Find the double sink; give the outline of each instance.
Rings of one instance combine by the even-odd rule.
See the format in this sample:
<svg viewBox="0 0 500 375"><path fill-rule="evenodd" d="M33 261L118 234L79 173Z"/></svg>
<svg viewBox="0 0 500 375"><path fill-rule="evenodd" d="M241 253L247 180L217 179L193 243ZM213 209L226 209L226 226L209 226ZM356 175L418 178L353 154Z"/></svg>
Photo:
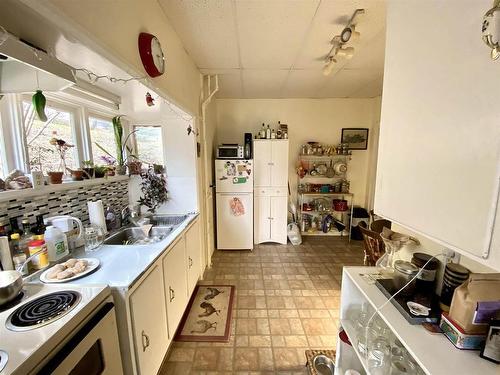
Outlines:
<svg viewBox="0 0 500 375"><path fill-rule="evenodd" d="M158 242L162 240L166 237L185 220L187 219L188 215L153 215L148 217L150 220L150 224L153 225L148 234L144 233L141 227L124 227L106 239L102 244L109 245L140 245Z"/></svg>

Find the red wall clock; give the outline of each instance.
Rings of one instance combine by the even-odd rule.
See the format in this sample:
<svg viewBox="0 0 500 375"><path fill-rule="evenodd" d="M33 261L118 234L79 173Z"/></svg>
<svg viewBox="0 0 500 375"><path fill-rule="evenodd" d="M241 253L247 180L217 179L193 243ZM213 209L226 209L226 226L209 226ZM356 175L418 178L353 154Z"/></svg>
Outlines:
<svg viewBox="0 0 500 375"><path fill-rule="evenodd" d="M147 73L151 77L155 77L159 76L163 74L165 70L165 60L163 52L159 41L157 37L151 34L143 32L139 34L138 41L138 48L142 63Z"/></svg>

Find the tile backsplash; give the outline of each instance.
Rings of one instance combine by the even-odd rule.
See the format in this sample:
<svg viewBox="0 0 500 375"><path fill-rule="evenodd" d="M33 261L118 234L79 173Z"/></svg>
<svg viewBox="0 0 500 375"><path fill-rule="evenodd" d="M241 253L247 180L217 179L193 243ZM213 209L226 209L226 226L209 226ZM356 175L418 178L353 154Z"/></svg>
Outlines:
<svg viewBox="0 0 500 375"><path fill-rule="evenodd" d="M87 201L93 201L102 200L105 208L111 206L117 215L121 209L128 205L129 201L128 196L128 181L124 180L122 181L116 181L98 185L84 186L67 190L51 192L43 195L39 195L32 197L26 197L0 202L0 219L9 219L15 217L19 218L26 217L30 218L30 222L33 224L37 215L43 214L45 218L57 215L71 215L81 219L84 225L89 223L87 205Z"/></svg>

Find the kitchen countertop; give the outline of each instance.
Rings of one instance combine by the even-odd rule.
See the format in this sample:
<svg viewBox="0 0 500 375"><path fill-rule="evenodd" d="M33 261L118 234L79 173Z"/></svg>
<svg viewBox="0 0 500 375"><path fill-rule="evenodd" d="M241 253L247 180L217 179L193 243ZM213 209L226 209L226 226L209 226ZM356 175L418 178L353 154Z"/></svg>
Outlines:
<svg viewBox="0 0 500 375"><path fill-rule="evenodd" d="M128 289L163 253L167 247L175 241L178 237L199 214L189 214L187 218L164 239L156 243L144 245L102 245L98 250L91 252L85 252L84 247L78 248L72 251L69 258L96 258L100 260L100 264L98 269L92 273L81 278L65 283L57 284L62 285L68 284L81 285L106 284L113 288L123 288ZM28 282L38 282L41 272L27 278Z"/></svg>

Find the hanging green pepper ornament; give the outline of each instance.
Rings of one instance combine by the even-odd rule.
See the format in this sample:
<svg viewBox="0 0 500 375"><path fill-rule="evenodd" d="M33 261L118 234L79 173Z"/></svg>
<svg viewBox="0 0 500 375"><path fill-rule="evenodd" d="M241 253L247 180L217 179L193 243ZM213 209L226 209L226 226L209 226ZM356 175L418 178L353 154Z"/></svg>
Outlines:
<svg viewBox="0 0 500 375"><path fill-rule="evenodd" d="M44 122L48 121L47 120L47 117L45 113L46 99L41 90L37 90L35 94L32 97L32 103L35 110L39 119Z"/></svg>

